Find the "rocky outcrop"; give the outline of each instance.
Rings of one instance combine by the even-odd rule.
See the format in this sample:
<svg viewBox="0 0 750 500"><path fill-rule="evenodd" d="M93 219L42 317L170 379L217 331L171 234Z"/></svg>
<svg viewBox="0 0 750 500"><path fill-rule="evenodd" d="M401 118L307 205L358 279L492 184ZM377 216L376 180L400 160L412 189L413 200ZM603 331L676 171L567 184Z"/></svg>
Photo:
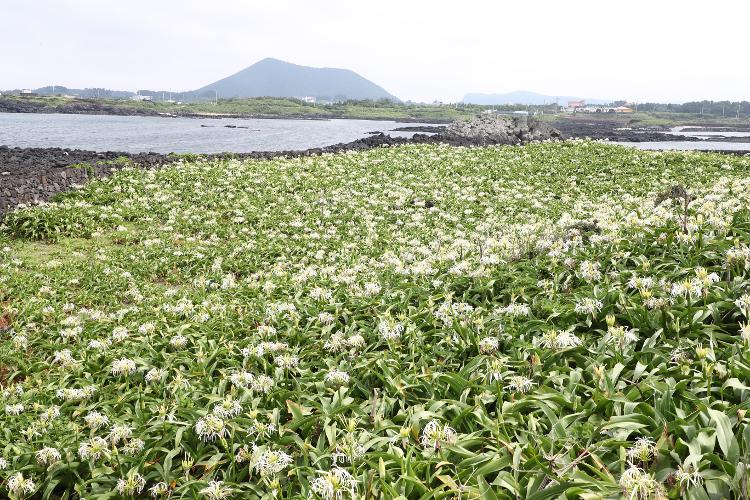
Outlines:
<svg viewBox="0 0 750 500"><path fill-rule="evenodd" d="M11 148L0 145L0 219L4 212L19 204L46 201L55 194L69 189L75 184L83 184L96 177L106 176L126 165L137 165L145 167L152 167L165 163L169 159L163 155L152 153L131 154L112 152L101 153L88 151L53 148Z"/></svg>
<svg viewBox="0 0 750 500"><path fill-rule="evenodd" d="M447 126L443 132L434 137L438 140L452 145L473 146L504 145L524 144L529 142L562 138L560 132L543 122L531 117L525 116L482 115L471 120L465 121L457 121Z"/></svg>

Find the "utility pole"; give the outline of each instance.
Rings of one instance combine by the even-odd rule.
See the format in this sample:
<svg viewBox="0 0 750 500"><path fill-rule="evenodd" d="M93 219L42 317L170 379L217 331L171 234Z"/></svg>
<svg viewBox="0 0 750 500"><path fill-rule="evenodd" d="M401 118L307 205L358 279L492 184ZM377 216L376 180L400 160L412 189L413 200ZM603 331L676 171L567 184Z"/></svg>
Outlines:
<svg viewBox="0 0 750 500"><path fill-rule="evenodd" d="M218 93L215 89L215 102L214 100L215 107L218 103Z"/></svg>
<svg viewBox="0 0 750 500"><path fill-rule="evenodd" d="M742 101L739 101L738 104L737 115L737 119L739 120L741 112L741 109Z"/></svg>

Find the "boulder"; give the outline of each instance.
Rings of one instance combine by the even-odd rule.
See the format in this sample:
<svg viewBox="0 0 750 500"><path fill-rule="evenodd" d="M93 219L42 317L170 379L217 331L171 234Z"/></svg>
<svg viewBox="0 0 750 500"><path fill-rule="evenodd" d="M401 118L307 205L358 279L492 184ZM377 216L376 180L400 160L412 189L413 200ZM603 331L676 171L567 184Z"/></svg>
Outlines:
<svg viewBox="0 0 750 500"><path fill-rule="evenodd" d="M453 145L476 146L515 144L523 144L533 141L538 141L563 138L560 132L540 120L527 116L481 115L467 121L456 121L446 127L436 138L442 142L446 142Z"/></svg>

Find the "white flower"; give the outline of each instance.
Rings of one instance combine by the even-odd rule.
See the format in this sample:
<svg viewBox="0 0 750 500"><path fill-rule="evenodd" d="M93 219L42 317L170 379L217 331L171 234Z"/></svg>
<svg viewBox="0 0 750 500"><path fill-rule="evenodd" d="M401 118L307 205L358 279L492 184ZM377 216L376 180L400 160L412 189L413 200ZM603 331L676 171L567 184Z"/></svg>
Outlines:
<svg viewBox="0 0 750 500"><path fill-rule="evenodd" d="M479 341L478 346L479 352L482 354L491 354L495 353L498 349L499 345L499 340L495 337L484 337Z"/></svg>
<svg viewBox="0 0 750 500"><path fill-rule="evenodd" d="M84 420L89 427L90 428L95 430L106 426L109 424L109 420L107 416L96 411L90 411L84 418Z"/></svg>
<svg viewBox="0 0 750 500"><path fill-rule="evenodd" d="M532 380L526 377L519 375L514 375L509 378L507 385L508 389L512 391L517 392L525 393L531 390L534 384Z"/></svg>
<svg viewBox="0 0 750 500"><path fill-rule="evenodd" d="M703 483L703 477L701 473L693 464L686 465L688 466L679 465L675 474L675 478L680 485L680 486L686 487L698 486Z"/></svg>
<svg viewBox="0 0 750 500"><path fill-rule="evenodd" d="M121 342L127 338L129 334L128 329L122 326L118 326L113 329L112 334L112 340L115 342Z"/></svg>
<svg viewBox="0 0 750 500"><path fill-rule="evenodd" d="M563 349L571 347L575 347L581 344L580 340L572 331L572 329L562 330L557 330L553 329L544 332L540 338L536 339L536 342L540 347L550 349Z"/></svg>
<svg viewBox="0 0 750 500"><path fill-rule="evenodd" d="M310 297L317 301L328 301L332 300L332 291L328 290L318 287L314 287L310 292Z"/></svg>
<svg viewBox="0 0 750 500"><path fill-rule="evenodd" d="M180 334L173 336L170 340L170 345L173 347L178 349L183 348L187 345L188 339L184 336Z"/></svg>
<svg viewBox="0 0 750 500"><path fill-rule="evenodd" d="M24 410L24 405L19 403L20 404L7 404L5 407L5 413L10 416L16 416L21 414Z"/></svg>
<svg viewBox="0 0 750 500"><path fill-rule="evenodd" d="M311 482L312 491L326 500L341 500L347 497L353 499L356 497L357 483L356 479L347 471L338 467L334 467L329 471L319 471L323 474Z"/></svg>
<svg viewBox="0 0 750 500"><path fill-rule="evenodd" d="M223 481L210 481L207 487L198 492L211 500L221 500L229 497L233 494L233 490L229 487L225 486Z"/></svg>
<svg viewBox="0 0 750 500"><path fill-rule="evenodd" d="M237 400L230 397L227 397L220 403L214 406L213 410L213 414L218 416L222 418L230 418L234 417L238 415L242 412L242 407L241 403Z"/></svg>
<svg viewBox="0 0 750 500"><path fill-rule="evenodd" d="M132 435L132 429L130 426L123 424L114 424L111 428L108 438L114 446L121 441L130 438Z"/></svg>
<svg viewBox="0 0 750 500"><path fill-rule="evenodd" d="M159 368L152 368L146 373L145 377L145 381L149 383L158 382L166 375L166 370Z"/></svg>
<svg viewBox="0 0 750 500"><path fill-rule="evenodd" d="M575 305L575 312L581 314L588 314L593 315L597 312L601 311L603 305L601 301L591 298L587 297L579 301Z"/></svg>
<svg viewBox="0 0 750 500"><path fill-rule="evenodd" d="M41 465L49 465L54 463L60 460L61 456L60 452L56 448L50 447L46 447L36 452L36 458L37 462Z"/></svg>
<svg viewBox="0 0 750 500"><path fill-rule="evenodd" d="M582 261L579 267L580 274L583 279L588 282L598 281L602 278L602 274L599 269L600 269L600 263L593 263L589 261Z"/></svg>
<svg viewBox="0 0 750 500"><path fill-rule="evenodd" d="M364 291L365 295L372 297L378 295L381 291L382 287L377 283L376 283L369 282L364 284Z"/></svg>
<svg viewBox="0 0 750 500"><path fill-rule="evenodd" d="M348 384L350 380L350 376L346 372L338 370L332 370L325 375L324 381L328 384L339 386Z"/></svg>
<svg viewBox="0 0 750 500"><path fill-rule="evenodd" d="M78 450L79 456L84 460L90 460L96 461L100 459L101 457L109 455L109 446L106 440L100 437L93 437L90 441L81 443Z"/></svg>
<svg viewBox="0 0 750 500"><path fill-rule="evenodd" d="M263 452L258 459L255 465L256 471L260 473L261 476L266 476L278 474L293 462L293 459L289 455L282 451L277 451L269 450Z"/></svg>
<svg viewBox="0 0 750 500"><path fill-rule="evenodd" d="M22 496L26 494L30 494L34 492L36 488L35 483L30 478L28 479L24 478L21 472L17 472L8 479L7 486L9 491L18 496Z"/></svg>
<svg viewBox="0 0 750 500"><path fill-rule="evenodd" d="M324 345L324 349L330 352L336 353L345 350L347 346L345 334L342 332L337 332L332 334L330 338L326 341Z"/></svg>
<svg viewBox="0 0 750 500"><path fill-rule="evenodd" d="M637 439L633 446L628 450L627 455L631 464L636 465L639 463L645 464L651 461L657 455L657 450L654 443L651 439L642 437Z"/></svg>
<svg viewBox="0 0 750 500"><path fill-rule="evenodd" d="M60 331L60 335L65 341L71 340L75 340L83 332L83 328L79 326L70 328L64 329Z"/></svg>
<svg viewBox="0 0 750 500"><path fill-rule="evenodd" d="M145 479L139 473L129 473L126 479L119 479L116 487L118 492L122 495L128 495L128 496L141 493L146 483Z"/></svg>
<svg viewBox="0 0 750 500"><path fill-rule="evenodd" d="M607 340L622 349L627 345L634 342L637 342L639 338L635 331L623 326L618 326L614 325L608 327L608 331Z"/></svg>
<svg viewBox="0 0 750 500"><path fill-rule="evenodd" d="M54 356L53 363L58 364L65 368L72 367L78 363L73 357L69 349L62 349L64 350L54 352Z"/></svg>
<svg viewBox="0 0 750 500"><path fill-rule="evenodd" d="M255 382L255 378L250 372L244 371L233 373L230 377L230 381L235 387L244 388L249 386Z"/></svg>
<svg viewBox="0 0 750 500"><path fill-rule="evenodd" d="M267 337L275 335L277 331L276 328L270 325L259 325L257 329L258 333L261 337Z"/></svg>
<svg viewBox="0 0 750 500"><path fill-rule="evenodd" d="M123 451L126 455L135 456L139 454L143 449L145 445L144 441L138 438L134 438L127 442L123 447Z"/></svg>
<svg viewBox="0 0 750 500"><path fill-rule="evenodd" d="M635 500L645 500L666 498L663 486L650 475L640 468L631 465L621 476L619 483L628 498Z"/></svg>
<svg viewBox="0 0 750 500"><path fill-rule="evenodd" d="M210 414L198 420L195 425L195 431L204 442L211 442L218 438L222 439L229 434L229 430L224 419L214 414Z"/></svg>
<svg viewBox="0 0 750 500"><path fill-rule="evenodd" d="M445 445L449 445L455 443L457 436L455 430L446 424L441 425L437 420L432 420L424 427L421 438L421 443L425 448L437 450L441 448Z"/></svg>
<svg viewBox="0 0 750 500"><path fill-rule="evenodd" d="M88 348L93 350L100 351L104 351L108 349L109 345L109 341L107 340L102 341L102 340L95 339L88 342Z"/></svg>
<svg viewBox="0 0 750 500"><path fill-rule="evenodd" d="M677 347L671 351L670 355L670 359L671 363L676 364L680 364L689 361L689 357L685 349L681 347Z"/></svg>
<svg viewBox="0 0 750 500"><path fill-rule="evenodd" d="M750 294L743 294L740 298L735 301L735 305L741 310L742 314L746 317L750 317Z"/></svg>
<svg viewBox="0 0 750 500"><path fill-rule="evenodd" d="M159 482L149 488L149 492L152 497L155 498L162 496L168 496L170 492L167 483L163 482Z"/></svg>
<svg viewBox="0 0 750 500"><path fill-rule="evenodd" d="M260 437L269 437L277 433L278 433L278 427L273 423L269 423L267 424L256 420L247 430L248 435L252 435Z"/></svg>
<svg viewBox="0 0 750 500"><path fill-rule="evenodd" d="M97 386L89 386L82 388L70 388L58 389L56 392L56 396L60 399L67 401L79 401L87 399L91 397L97 390Z"/></svg>
<svg viewBox="0 0 750 500"><path fill-rule="evenodd" d="M121 358L113 362L111 372L114 375L121 375L128 376L136 371L136 365L134 361L130 359L126 358Z"/></svg>
<svg viewBox="0 0 750 500"><path fill-rule="evenodd" d="M328 325L333 324L335 320L335 316L332 314L328 312L321 312L318 316L318 320L321 324Z"/></svg>
<svg viewBox="0 0 750 500"><path fill-rule="evenodd" d="M0 470L4 470L8 468L8 464L6 460L4 458L0 457Z"/></svg>
<svg viewBox="0 0 750 500"><path fill-rule="evenodd" d="M511 302L508 306L495 310L496 314L512 316L513 317L524 317L530 315L530 309L528 305L514 302Z"/></svg>
<svg viewBox="0 0 750 500"><path fill-rule="evenodd" d="M400 323L396 323L388 320L384 320L379 323L378 328L379 334L386 342L397 341L400 339L401 335L404 331L404 325Z"/></svg>
<svg viewBox="0 0 750 500"><path fill-rule="evenodd" d="M12 337L13 347L19 350L23 350L27 348L28 344L28 339L25 335L17 334Z"/></svg>
<svg viewBox="0 0 750 500"><path fill-rule="evenodd" d="M148 322L139 326L138 330L141 335L149 335L155 331L156 327L156 326L154 322Z"/></svg>
<svg viewBox="0 0 750 500"><path fill-rule="evenodd" d="M283 369L288 370L296 368L299 364L299 357L293 355L286 353L278 357L274 358L274 363L279 367Z"/></svg>
<svg viewBox="0 0 750 500"><path fill-rule="evenodd" d="M354 349L363 349L366 345L366 340L362 335L358 334L354 334L346 340L346 344L350 347Z"/></svg>
<svg viewBox="0 0 750 500"><path fill-rule="evenodd" d="M274 382L272 378L268 376L264 375L259 375L255 377L251 383L251 389L256 392L265 394L269 392L273 388Z"/></svg>
<svg viewBox="0 0 750 500"><path fill-rule="evenodd" d="M433 315L447 326L452 324L454 320L458 320L459 322L464 323L469 320L474 312L474 307L467 303L461 302L455 303L446 301L441 304L437 311Z"/></svg>

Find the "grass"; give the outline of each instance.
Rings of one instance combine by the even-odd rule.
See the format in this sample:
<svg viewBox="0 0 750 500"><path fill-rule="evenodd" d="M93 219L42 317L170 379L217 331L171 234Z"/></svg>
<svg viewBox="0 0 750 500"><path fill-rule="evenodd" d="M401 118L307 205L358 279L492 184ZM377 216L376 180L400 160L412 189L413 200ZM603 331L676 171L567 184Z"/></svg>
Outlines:
<svg viewBox="0 0 750 500"><path fill-rule="evenodd" d="M4 402L0 410L0 495L48 498L174 497L179 498L614 498L743 498L748 483L750 342L749 158L695 153L647 152L576 140L497 149L415 145L304 158L252 161L179 158L171 166L148 172L129 167L47 204L10 213L0 231L0 380Z"/></svg>

